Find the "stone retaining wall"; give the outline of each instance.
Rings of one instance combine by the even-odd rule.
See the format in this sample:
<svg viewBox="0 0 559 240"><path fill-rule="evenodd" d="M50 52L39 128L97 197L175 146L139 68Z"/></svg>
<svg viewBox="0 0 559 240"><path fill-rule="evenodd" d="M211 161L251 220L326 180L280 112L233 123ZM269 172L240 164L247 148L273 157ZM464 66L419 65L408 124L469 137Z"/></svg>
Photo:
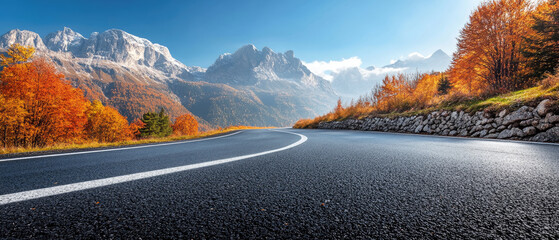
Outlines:
<svg viewBox="0 0 559 240"><path fill-rule="evenodd" d="M467 113L463 111L436 111L423 116L400 117L394 118L385 118L371 117L359 120L355 119L349 119L337 122L323 122L318 125L318 128L325 129L342 129L372 131L399 132L406 133L429 134L448 136L455 136L522 140L544 142L559 142L559 114L552 100L543 100L537 107L523 106L512 112L505 110L495 113L481 111L473 113Z"/></svg>

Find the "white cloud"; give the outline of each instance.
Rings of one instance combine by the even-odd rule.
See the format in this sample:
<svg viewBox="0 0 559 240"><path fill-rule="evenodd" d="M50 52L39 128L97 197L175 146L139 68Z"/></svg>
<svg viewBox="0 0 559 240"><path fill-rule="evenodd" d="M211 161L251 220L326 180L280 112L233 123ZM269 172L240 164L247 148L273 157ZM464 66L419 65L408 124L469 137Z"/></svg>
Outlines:
<svg viewBox="0 0 559 240"><path fill-rule="evenodd" d="M347 70L352 69L357 69L361 74L363 79L367 79L373 77L399 72L406 69L400 68L375 68L372 70L368 70L361 67L363 61L358 57L350 57L352 58L339 60L340 61L332 60L327 62L325 61L315 61L308 63L303 61L303 63L310 71L319 76L329 81L333 81L339 74Z"/></svg>
<svg viewBox="0 0 559 240"><path fill-rule="evenodd" d="M362 64L362 60L358 57L352 57L348 59L343 59L339 61L332 60L327 62L325 61L314 61L309 63L303 62L303 63L310 71L319 76L329 81L333 81L333 74L336 74L344 70L352 68L359 68Z"/></svg>
<svg viewBox="0 0 559 240"><path fill-rule="evenodd" d="M406 68L396 68L384 67L382 68L376 68L372 70L362 69L361 68L359 69L362 74L364 77L365 78L372 76L377 76L381 75L383 76L399 72L406 70Z"/></svg>
<svg viewBox="0 0 559 240"><path fill-rule="evenodd" d="M425 59L426 57L421 54L417 52L413 52L412 54L411 52L405 60L412 60Z"/></svg>
<svg viewBox="0 0 559 240"><path fill-rule="evenodd" d="M417 52L413 52L406 57L403 56L398 59L405 62L399 66L407 66L402 68L386 67L373 68L375 67L366 68L362 67L362 60L357 56L346 59L339 60L304 62L302 63L313 73L331 82L334 89L339 95L346 99L356 98L370 91L376 85L381 83L383 78L387 75L391 75L399 73L413 73L419 70L416 66L420 66L427 57ZM435 65L431 70L436 69L445 69ZM392 60L390 64L395 64L398 60Z"/></svg>

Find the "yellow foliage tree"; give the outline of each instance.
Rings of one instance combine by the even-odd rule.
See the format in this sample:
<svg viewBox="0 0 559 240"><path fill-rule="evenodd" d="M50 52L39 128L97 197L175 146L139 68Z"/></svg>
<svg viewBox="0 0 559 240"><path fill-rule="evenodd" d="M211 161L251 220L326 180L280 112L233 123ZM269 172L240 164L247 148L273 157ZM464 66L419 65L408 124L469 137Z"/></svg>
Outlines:
<svg viewBox="0 0 559 240"><path fill-rule="evenodd" d="M6 66L14 64L23 63L28 61L31 60L34 54L35 50L35 48L31 47L27 47L17 44L15 44L8 48L7 53L6 51L7 56L0 54L0 63L2 66Z"/></svg>
<svg viewBox="0 0 559 240"><path fill-rule="evenodd" d="M87 136L91 139L100 142L112 142L126 140L130 139L132 134L129 130L129 126L126 118L119 114L117 110L108 106L103 106L100 101L94 101L89 107L87 113L88 122L85 127Z"/></svg>
<svg viewBox="0 0 559 240"><path fill-rule="evenodd" d="M24 124L25 117L29 114L24 108L24 102L18 99L7 99L0 93L0 130L1 142L4 148L5 147L17 144L18 136L22 134L20 126Z"/></svg>

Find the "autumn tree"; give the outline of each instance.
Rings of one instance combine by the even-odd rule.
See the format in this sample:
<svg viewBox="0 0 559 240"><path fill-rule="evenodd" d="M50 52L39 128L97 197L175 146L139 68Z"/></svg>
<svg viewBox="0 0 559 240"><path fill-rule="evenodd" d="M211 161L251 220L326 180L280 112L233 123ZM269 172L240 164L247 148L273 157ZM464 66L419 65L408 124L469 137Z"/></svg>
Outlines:
<svg viewBox="0 0 559 240"><path fill-rule="evenodd" d="M19 140L17 136L20 135L21 128L24 124L25 116L27 116L27 112L24 108L23 101L16 99L7 99L0 93L0 130L1 142L4 148L5 147L16 145Z"/></svg>
<svg viewBox="0 0 559 240"><path fill-rule="evenodd" d="M531 27L534 33L525 37L525 39L527 46L523 53L525 57L529 58L528 65L531 71L528 73L527 77L531 77L539 80L545 73L554 74L559 63L559 5L557 0L543 1L537 8L532 16L533 20L533 24Z"/></svg>
<svg viewBox="0 0 559 240"><path fill-rule="evenodd" d="M169 116L165 112L165 111L162 107L159 113L151 112L146 113L142 116L141 121L146 125L139 130L141 137L165 137L171 134L173 129L171 128L170 123Z"/></svg>
<svg viewBox="0 0 559 240"><path fill-rule="evenodd" d="M377 88L374 92L373 97L376 110L386 112L404 108L408 108L413 103L411 98L413 89L411 82L406 75L402 74L397 74L399 75L387 76L383 79L382 84L376 87Z"/></svg>
<svg viewBox="0 0 559 240"><path fill-rule="evenodd" d="M42 146L57 142L78 140L83 137L83 128L87 120L85 113L88 103L79 89L74 88L64 80L64 76L56 71L53 65L44 59L35 59L31 61L32 54L34 51L32 47L23 47L19 45L13 45L8 49L7 54L1 57L3 69L0 73L0 93L5 99L4 101L15 104L21 108L16 119L23 118L23 122L8 131L12 146ZM1 118L7 119L6 115Z"/></svg>
<svg viewBox="0 0 559 240"><path fill-rule="evenodd" d="M471 15L469 21L461 31L458 40L457 51L454 55L450 72L452 83L457 90L472 94L479 94L487 87L493 91L508 91L523 88L532 84L522 78L525 69L526 59L522 54L523 46L523 37L529 35L531 31L529 23L532 6L528 0L490 0L482 3Z"/></svg>
<svg viewBox="0 0 559 240"><path fill-rule="evenodd" d="M198 123L194 116L190 114L185 114L180 116L175 120L175 121L172 127L174 133L180 135L194 135L198 133Z"/></svg>
<svg viewBox="0 0 559 240"><path fill-rule="evenodd" d="M17 43L8 48L6 54L0 54L0 64L3 66L9 66L14 64L25 63L29 61L33 57L35 50L35 48L31 47L25 47Z"/></svg>
<svg viewBox="0 0 559 240"><path fill-rule="evenodd" d="M126 140L130 139L132 134L129 128L128 121L114 108L107 106L103 106L100 101L94 101L89 107L87 111L87 118L88 120L85 129L88 138L100 142L113 142Z"/></svg>
<svg viewBox="0 0 559 240"><path fill-rule="evenodd" d="M141 134L140 129L144 128L146 124L143 122L138 118L136 118L129 126L129 132L130 132L132 137L139 138L141 137Z"/></svg>

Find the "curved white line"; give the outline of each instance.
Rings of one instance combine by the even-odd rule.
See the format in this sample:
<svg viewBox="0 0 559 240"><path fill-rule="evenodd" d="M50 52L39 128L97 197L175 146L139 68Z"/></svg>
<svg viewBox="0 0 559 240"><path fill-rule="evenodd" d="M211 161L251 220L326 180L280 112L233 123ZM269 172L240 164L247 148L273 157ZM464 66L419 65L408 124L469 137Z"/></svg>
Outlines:
<svg viewBox="0 0 559 240"><path fill-rule="evenodd" d="M297 146L307 141L307 137L301 134L283 131L273 130L275 131L297 135L301 138L296 142L287 146L280 148L263 152L246 155L200 163L181 166L151 171L144 172L113 177L70 184L21 192L2 195L0 195L0 205L24 201L51 196L74 192L89 189L107 186L127 182L175 173L194 169L212 166L246 159L283 151Z"/></svg>
<svg viewBox="0 0 559 240"><path fill-rule="evenodd" d="M225 135L215 137L198 139L196 140L190 140L174 142L146 145L130 147L115 148L99 150L95 150L78 152L73 152L56 154L42 155L23 157L16 158L0 159L0 162L4 162L11 161L31 159L44 158L62 156L77 155L94 153L114 151L118 151L134 149L154 147L172 145L180 144L197 142L210 140L222 138L232 136L242 132L243 131L238 131L233 133Z"/></svg>

